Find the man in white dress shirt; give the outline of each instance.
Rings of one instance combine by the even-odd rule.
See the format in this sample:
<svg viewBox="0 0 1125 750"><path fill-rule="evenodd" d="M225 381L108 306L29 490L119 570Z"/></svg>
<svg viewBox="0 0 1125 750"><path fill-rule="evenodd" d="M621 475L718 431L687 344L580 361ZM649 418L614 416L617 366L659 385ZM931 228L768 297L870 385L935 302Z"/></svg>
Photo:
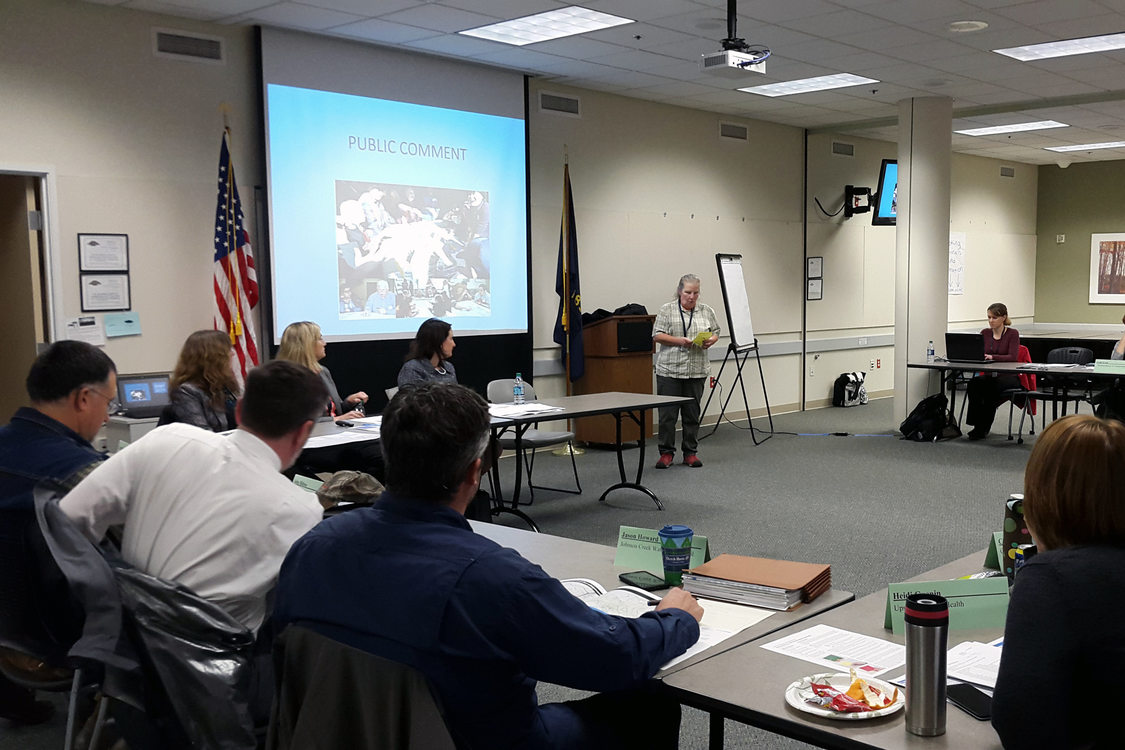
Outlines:
<svg viewBox="0 0 1125 750"><path fill-rule="evenodd" d="M60 508L96 543L111 525L123 524L122 554L126 562L147 573L185 585L196 594L219 605L255 633L265 618L267 596L275 585L282 560L291 544L322 519L322 509L315 495L295 486L280 473L295 461L328 397L320 378L308 368L277 360L250 371L244 395L235 408L239 429L224 435L181 423L158 428L108 460L63 498Z"/></svg>

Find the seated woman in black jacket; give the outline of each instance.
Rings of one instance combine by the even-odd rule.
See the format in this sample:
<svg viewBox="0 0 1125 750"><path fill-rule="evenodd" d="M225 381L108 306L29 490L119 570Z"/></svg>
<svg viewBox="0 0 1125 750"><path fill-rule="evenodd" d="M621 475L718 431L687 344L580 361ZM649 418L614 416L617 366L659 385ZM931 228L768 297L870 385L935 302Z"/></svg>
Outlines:
<svg viewBox="0 0 1125 750"><path fill-rule="evenodd" d="M1120 676L1125 670L1125 641L1120 636L1125 613L1125 424L1088 415L1072 415L1053 422L1039 437L1026 465L1024 490L1024 517L1040 552L1017 571L1007 614L1004 644L993 702L993 725L1006 749L1121 748L1120 719L1113 707Z"/></svg>
<svg viewBox="0 0 1125 750"><path fill-rule="evenodd" d="M235 428L234 408L240 389L232 367L232 347L227 333L216 330L200 330L191 334L182 347L171 381L171 404L161 419L161 423L182 422L217 432Z"/></svg>

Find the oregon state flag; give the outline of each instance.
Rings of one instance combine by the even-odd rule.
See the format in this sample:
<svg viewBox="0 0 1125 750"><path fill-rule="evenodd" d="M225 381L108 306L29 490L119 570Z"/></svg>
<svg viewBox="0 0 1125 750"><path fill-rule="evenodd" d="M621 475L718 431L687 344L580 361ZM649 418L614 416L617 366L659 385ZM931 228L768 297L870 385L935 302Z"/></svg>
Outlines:
<svg viewBox="0 0 1125 750"><path fill-rule="evenodd" d="M562 363L568 369L570 382L583 377L585 367L581 312L581 299L577 242L575 232L575 220L568 165L564 165L564 198L556 282L556 291L560 298L553 338L562 348Z"/></svg>

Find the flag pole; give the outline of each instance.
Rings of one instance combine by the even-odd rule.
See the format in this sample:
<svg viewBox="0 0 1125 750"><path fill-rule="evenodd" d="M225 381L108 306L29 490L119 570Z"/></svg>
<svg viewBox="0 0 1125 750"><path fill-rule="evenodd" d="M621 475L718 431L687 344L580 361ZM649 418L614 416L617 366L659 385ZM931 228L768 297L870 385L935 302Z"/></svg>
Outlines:
<svg viewBox="0 0 1125 750"><path fill-rule="evenodd" d="M571 352L570 330L571 322L569 250L562 252L563 276L563 314L565 350L564 362L565 369L566 396L572 396L571 365ZM570 248L569 224L570 191L568 146L564 143L564 185L561 238L561 248ZM569 443L552 451L554 456L582 455L584 450ZM567 418L567 431L573 431L572 419Z"/></svg>
<svg viewBox="0 0 1125 750"><path fill-rule="evenodd" d="M563 315L566 355L564 359L565 370L566 396L572 396L570 330L571 322L569 259L569 252L563 252L563 271L564 311ZM568 249L570 244L568 215L570 182L569 177L568 148L564 143L564 187L562 221L562 246ZM570 425L568 419L568 430Z"/></svg>

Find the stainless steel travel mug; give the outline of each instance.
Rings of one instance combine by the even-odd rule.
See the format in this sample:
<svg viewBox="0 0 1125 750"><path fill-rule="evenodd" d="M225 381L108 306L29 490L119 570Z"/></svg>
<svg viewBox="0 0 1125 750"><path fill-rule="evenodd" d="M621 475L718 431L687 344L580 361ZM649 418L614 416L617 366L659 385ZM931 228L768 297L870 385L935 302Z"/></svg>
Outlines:
<svg viewBox="0 0 1125 750"><path fill-rule="evenodd" d="M906 731L922 736L944 735L946 727L948 604L944 597L934 594L914 594L907 598L905 606L906 676Z"/></svg>

